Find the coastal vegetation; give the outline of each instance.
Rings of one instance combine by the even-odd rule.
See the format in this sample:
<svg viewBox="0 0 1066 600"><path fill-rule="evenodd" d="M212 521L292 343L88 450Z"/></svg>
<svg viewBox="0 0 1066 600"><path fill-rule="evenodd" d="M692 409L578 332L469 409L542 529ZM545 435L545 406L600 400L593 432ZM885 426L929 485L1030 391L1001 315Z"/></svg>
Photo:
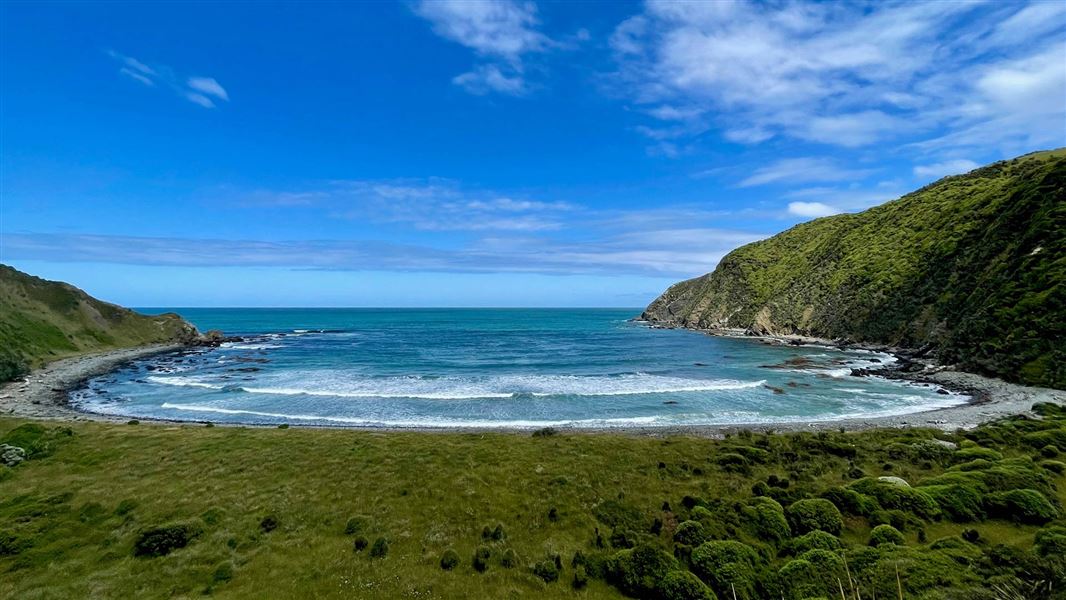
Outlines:
<svg viewBox="0 0 1066 600"><path fill-rule="evenodd" d="M116 305L101 301L68 284L41 279L18 271L6 265L0 265L0 382L12 380L27 373L29 369L55 359L82 353L149 344L192 340L197 334L195 328L174 314L146 316Z"/></svg>
<svg viewBox="0 0 1066 600"><path fill-rule="evenodd" d="M919 429L805 433L736 432L722 439L563 432L433 433L75 422L59 424L0 418L0 443L25 449L25 461L0 469L0 597L31 599L86 597L261 597L265 589L275 597L492 598L547 597L689 599L826 598L989 599L1066 597L1066 464L1066 409L1041 403L1032 413L953 433Z"/></svg>
<svg viewBox="0 0 1066 600"><path fill-rule="evenodd" d="M700 329L743 329L754 334L793 334L894 345L934 353L941 363L1030 385L1066 388L1066 257L1066 149L1026 155L941 180L894 201L854 214L842 214L806 222L765 240L742 246L724 257L712 273L674 285L645 310L645 320Z"/></svg>

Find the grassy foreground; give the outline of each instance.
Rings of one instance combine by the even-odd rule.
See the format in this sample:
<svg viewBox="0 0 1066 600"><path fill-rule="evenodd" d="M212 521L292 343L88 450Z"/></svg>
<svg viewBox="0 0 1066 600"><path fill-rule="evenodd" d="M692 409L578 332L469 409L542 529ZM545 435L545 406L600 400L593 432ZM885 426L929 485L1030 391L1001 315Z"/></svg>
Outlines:
<svg viewBox="0 0 1066 600"><path fill-rule="evenodd" d="M600 434L441 434L83 423L56 426L0 418L0 441L26 448L31 458L13 468L0 467L0 598L145 598L215 596L261 598L481 598L606 597L689 598L789 598L1063 598L1066 587L1066 519L1063 515L1066 412L1041 404L1042 420L1015 418L957 435L935 433L958 448L934 442L934 431L913 430L818 434L742 434L719 441L689 437L655 438ZM900 477L914 486L876 479L881 476Z"/></svg>

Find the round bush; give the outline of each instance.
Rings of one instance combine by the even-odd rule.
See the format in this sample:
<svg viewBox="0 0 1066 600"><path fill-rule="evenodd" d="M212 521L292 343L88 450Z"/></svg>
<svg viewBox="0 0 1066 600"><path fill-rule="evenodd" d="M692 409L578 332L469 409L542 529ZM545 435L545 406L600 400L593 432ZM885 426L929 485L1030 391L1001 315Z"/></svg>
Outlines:
<svg viewBox="0 0 1066 600"><path fill-rule="evenodd" d="M1007 519L1026 524L1044 524L1058 517L1058 511L1040 492L1030 489L1017 489L1003 492L998 492L988 495L986 502L986 510L990 516Z"/></svg>
<svg viewBox="0 0 1066 600"><path fill-rule="evenodd" d="M370 549L369 556L373 558L383 558L387 556L389 549L388 541L383 537L378 537L374 542Z"/></svg>
<svg viewBox="0 0 1066 600"><path fill-rule="evenodd" d="M345 534L352 535L362 533L367 529L368 523L368 518L361 516L357 516L349 519L346 524L345 529Z"/></svg>
<svg viewBox="0 0 1066 600"><path fill-rule="evenodd" d="M691 558L693 569L699 577L709 584L719 595L724 595L731 585L737 589L737 594L751 597L755 580L755 567L759 561L758 553L751 547L735 540L717 540L704 543L693 551Z"/></svg>
<svg viewBox="0 0 1066 600"><path fill-rule="evenodd" d="M877 501L854 490L847 488L838 487L827 490L821 496L833 503L842 513L851 515L862 516L867 516L880 508Z"/></svg>
<svg viewBox="0 0 1066 600"><path fill-rule="evenodd" d="M663 600L718 600L714 592L692 573L687 571L676 570L669 573L665 576L660 587L660 595Z"/></svg>
<svg viewBox="0 0 1066 600"><path fill-rule="evenodd" d="M1046 458L1054 458L1058 456L1060 452L1059 448L1053 444L1049 444L1042 447L1040 451L1042 456Z"/></svg>
<svg viewBox="0 0 1066 600"><path fill-rule="evenodd" d="M964 448L955 452L953 458L956 463L968 462L978 459L982 459L990 461L997 461L1002 459L1002 454L994 450L977 446L975 447Z"/></svg>
<svg viewBox="0 0 1066 600"><path fill-rule="evenodd" d="M902 510L912 513L924 519L934 519L940 516L940 508L932 497L919 489L890 482L867 478L852 483L849 487L858 492L876 499L881 508Z"/></svg>
<svg viewBox="0 0 1066 600"><path fill-rule="evenodd" d="M260 521L259 527L262 532L267 533L274 531L279 526L279 522L278 518L274 515L267 515Z"/></svg>
<svg viewBox="0 0 1066 600"><path fill-rule="evenodd" d="M1058 475L1066 473L1066 463L1055 460L1044 460L1039 463L1041 467Z"/></svg>
<svg viewBox="0 0 1066 600"><path fill-rule="evenodd" d="M902 533L890 525L884 524L875 527L871 532L868 545L873 546L879 546L886 544L905 545L905 539Z"/></svg>
<svg viewBox="0 0 1066 600"><path fill-rule="evenodd" d="M187 546L200 532L199 528L190 524L178 524L152 528L142 531L135 542L133 552L135 556L148 557L156 557L166 555L173 551Z"/></svg>
<svg viewBox="0 0 1066 600"><path fill-rule="evenodd" d="M815 530L820 530L837 535L843 530L843 520L839 510L833 503L824 499L801 499L788 507L788 519L794 533L803 534Z"/></svg>
<svg viewBox="0 0 1066 600"><path fill-rule="evenodd" d="M706 541L706 536L702 524L696 521L685 521L678 525L673 537L674 541L680 544L692 546L697 546Z"/></svg>
<svg viewBox="0 0 1066 600"><path fill-rule="evenodd" d="M804 535L793 539L789 545L789 550L794 554L801 554L810 550L817 549L833 551L839 550L844 547L843 542L833 535L821 530L815 530Z"/></svg>
<svg viewBox="0 0 1066 600"><path fill-rule="evenodd" d="M940 485L924 486L920 489L928 494L939 506L944 516L955 522L967 522L979 520L984 517L984 511L982 505L982 494L974 486L958 484L951 485Z"/></svg>
<svg viewBox="0 0 1066 600"><path fill-rule="evenodd" d="M554 561L554 560L549 559L534 564L533 573L547 583L551 583L557 581L559 577L559 570Z"/></svg>
<svg viewBox="0 0 1066 600"><path fill-rule="evenodd" d="M742 510L742 516L754 535L760 539L777 542L791 537L791 531L785 516L783 507L776 501L770 498L760 497L752 499Z"/></svg>
<svg viewBox="0 0 1066 600"><path fill-rule="evenodd" d="M353 542L353 548L355 552L360 552L366 549L369 545L369 540L364 536L359 535L355 538Z"/></svg>
<svg viewBox="0 0 1066 600"><path fill-rule="evenodd" d="M588 576L584 566L577 566L574 571L574 575L571 584L574 589L583 589L587 586L588 580Z"/></svg>
<svg viewBox="0 0 1066 600"><path fill-rule="evenodd" d="M696 506L690 510L690 519L695 520L705 525L714 522L715 520L714 514L707 508L703 506Z"/></svg>
<svg viewBox="0 0 1066 600"><path fill-rule="evenodd" d="M610 571L612 580L624 593L640 598L654 596L664 577L671 571L678 569L678 562L673 556L656 547L645 544L640 544L631 549L620 551L612 557Z"/></svg>
<svg viewBox="0 0 1066 600"><path fill-rule="evenodd" d="M448 548L443 553L440 560L440 567L444 570L452 570L460 564L460 555L453 549Z"/></svg>
<svg viewBox="0 0 1066 600"><path fill-rule="evenodd" d="M479 546L475 552L472 562L473 567L479 572L483 572L487 570L488 566L488 561L491 556L491 550L486 546Z"/></svg>
<svg viewBox="0 0 1066 600"><path fill-rule="evenodd" d="M505 568L512 568L517 565L518 560L516 554L514 550L509 548L503 554L500 560L500 564Z"/></svg>
<svg viewBox="0 0 1066 600"><path fill-rule="evenodd" d="M1052 526L1041 530L1035 535L1035 545L1038 555L1045 557L1050 557L1055 556L1062 557L1066 557L1066 527L1060 526Z"/></svg>

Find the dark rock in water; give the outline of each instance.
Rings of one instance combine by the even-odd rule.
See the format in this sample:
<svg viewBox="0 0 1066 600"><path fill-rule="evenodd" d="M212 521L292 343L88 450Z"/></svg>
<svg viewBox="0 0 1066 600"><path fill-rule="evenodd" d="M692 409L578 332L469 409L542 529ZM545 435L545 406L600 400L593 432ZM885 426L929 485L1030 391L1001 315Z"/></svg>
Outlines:
<svg viewBox="0 0 1066 600"><path fill-rule="evenodd" d="M666 405L677 405L678 403L677 401L671 400L666 400L668 401L663 401L663 404Z"/></svg>
<svg viewBox="0 0 1066 600"><path fill-rule="evenodd" d="M784 394L785 390L781 388L768 385L763 385L764 388L772 390L774 394Z"/></svg>
<svg viewBox="0 0 1066 600"><path fill-rule="evenodd" d="M875 363L879 363L883 362L879 359L877 358L871 358L870 357L869 362Z"/></svg>
<svg viewBox="0 0 1066 600"><path fill-rule="evenodd" d="M225 336L221 330L210 330L191 341L189 345L200 347L218 347L227 342L243 342L244 338L237 336Z"/></svg>
<svg viewBox="0 0 1066 600"><path fill-rule="evenodd" d="M698 362L693 363L694 367L695 366L701 367L708 366L706 363Z"/></svg>
<svg viewBox="0 0 1066 600"><path fill-rule="evenodd" d="M257 372L262 370L258 367L241 367L239 368L230 369L230 371L237 372Z"/></svg>
<svg viewBox="0 0 1066 600"><path fill-rule="evenodd" d="M942 388L937 388L936 393L944 395L948 395L951 393L950 392Z"/></svg>

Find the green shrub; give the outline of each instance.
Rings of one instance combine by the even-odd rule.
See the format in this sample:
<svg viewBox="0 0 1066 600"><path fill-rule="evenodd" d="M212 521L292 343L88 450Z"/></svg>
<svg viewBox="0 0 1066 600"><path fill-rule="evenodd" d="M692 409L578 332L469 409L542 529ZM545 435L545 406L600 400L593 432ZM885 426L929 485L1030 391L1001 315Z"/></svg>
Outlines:
<svg viewBox="0 0 1066 600"><path fill-rule="evenodd" d="M73 435L73 431L67 427L59 427L47 428L41 425L33 423L26 423L10 430L0 438L0 444L6 444L24 449L27 459L43 458L52 455L59 444Z"/></svg>
<svg viewBox="0 0 1066 600"><path fill-rule="evenodd" d="M868 516L873 512L881 508L877 501L854 490L847 488L837 487L826 491L821 496L833 503L842 513L857 516Z"/></svg>
<svg viewBox="0 0 1066 600"><path fill-rule="evenodd" d="M1062 557L1066 557L1066 527L1062 526L1052 526L1040 530L1035 537L1035 548L1038 555L1046 557L1053 556Z"/></svg>
<svg viewBox="0 0 1066 600"><path fill-rule="evenodd" d="M979 520L984 517L982 494L972 486L955 484L947 485L921 486L921 490L930 496L937 504L945 517L956 522L966 522Z"/></svg>
<svg viewBox="0 0 1066 600"><path fill-rule="evenodd" d="M675 531L673 538L675 542L690 546L697 546L706 541L706 536L702 524L696 521L689 520L680 523Z"/></svg>
<svg viewBox="0 0 1066 600"><path fill-rule="evenodd" d="M715 457L715 461L724 471L729 472L745 474L750 472L750 465L749 460L740 454L734 453L724 453Z"/></svg>
<svg viewBox="0 0 1066 600"><path fill-rule="evenodd" d="M660 597L664 600L717 600L716 594L691 572L679 570L669 572L664 578L660 587Z"/></svg>
<svg viewBox="0 0 1066 600"><path fill-rule="evenodd" d="M704 543L692 551L691 561L694 572L703 580L708 583L717 594L725 595L726 590L731 590L730 586L735 587L739 595L750 597L753 593L755 581L755 568L759 561L758 553L751 547L735 540L717 540Z"/></svg>
<svg viewBox="0 0 1066 600"><path fill-rule="evenodd" d="M354 539L353 544L353 550L356 552L361 552L369 546L369 540L365 536L359 535Z"/></svg>
<svg viewBox="0 0 1066 600"><path fill-rule="evenodd" d="M873 546L879 546L883 544L888 544L905 545L905 540L903 534L898 531L895 527L887 524L883 524L874 527L870 534L868 545Z"/></svg>
<svg viewBox="0 0 1066 600"><path fill-rule="evenodd" d="M820 498L795 501L788 509L788 519L793 533L802 534L815 530L822 530L838 536L843 528L843 520L839 510L832 502Z"/></svg>
<svg viewBox="0 0 1066 600"><path fill-rule="evenodd" d="M501 557L500 562L501 566L505 568L512 568L516 566L518 562L517 555L513 549L508 548Z"/></svg>
<svg viewBox="0 0 1066 600"><path fill-rule="evenodd" d="M1041 467L1058 475L1066 473L1066 463L1060 461L1050 460L1044 460L1039 463Z"/></svg>
<svg viewBox="0 0 1066 600"><path fill-rule="evenodd" d="M741 514L753 535L763 540L777 542L787 539L791 536L791 531L782 506L775 500L763 497L757 497L749 501L747 505L742 508Z"/></svg>
<svg viewBox="0 0 1066 600"><path fill-rule="evenodd" d="M820 549L815 549L804 553L796 559L788 562L779 572L780 580L789 597L797 599L829 596L838 590L839 581L846 578L843 560L834 552Z"/></svg>
<svg viewBox="0 0 1066 600"><path fill-rule="evenodd" d="M574 589L580 590L585 588L588 583L588 575L584 566L577 566L574 570L573 578L571 584Z"/></svg>
<svg viewBox="0 0 1066 600"><path fill-rule="evenodd" d="M491 557L491 549L486 546L480 546L476 549L472 560L472 564L475 570L479 572L484 572L488 567L488 562Z"/></svg>
<svg viewBox="0 0 1066 600"><path fill-rule="evenodd" d="M559 576L559 570L553 559L549 559L536 563L533 568L533 573L546 583L552 583L558 580Z"/></svg>
<svg viewBox="0 0 1066 600"><path fill-rule="evenodd" d="M995 450L978 446L960 449L954 453L954 457L955 462L960 463L981 459L994 462L1002 459L1002 454Z"/></svg>
<svg viewBox="0 0 1066 600"><path fill-rule="evenodd" d="M988 495L985 502L986 510L989 516L1006 519L1025 524L1044 524L1058 517L1058 510L1038 491L1030 489L1018 489L1002 492L998 492Z"/></svg>
<svg viewBox="0 0 1066 600"><path fill-rule="evenodd" d="M793 539L788 545L787 549L791 554L798 555L813 549L819 549L832 551L836 551L841 549L845 546L840 539L824 531L819 530L815 530Z"/></svg>
<svg viewBox="0 0 1066 600"><path fill-rule="evenodd" d="M279 522L278 518L274 515L267 515L260 521L259 528L262 532L267 533L274 531L279 526Z"/></svg>
<svg viewBox="0 0 1066 600"><path fill-rule="evenodd" d="M658 548L648 544L640 544L629 550L622 550L612 557L609 571L611 580L623 593L640 598L655 596L662 581L669 572L679 568L677 560L671 555Z"/></svg>
<svg viewBox="0 0 1066 600"><path fill-rule="evenodd" d="M353 535L363 533L368 529L369 521L365 516L356 516L349 519L346 523L344 533L348 535Z"/></svg>
<svg viewBox="0 0 1066 600"><path fill-rule="evenodd" d="M874 498L883 509L896 509L908 512L925 519L934 519L940 516L940 509L935 500L921 489L868 478L851 483L849 487L860 493Z"/></svg>
<svg viewBox="0 0 1066 600"><path fill-rule="evenodd" d="M175 550L186 547L189 543L199 535L201 531L199 527L191 524L175 524L171 525L151 528L140 532L134 544L133 555L141 557L155 557L164 556Z"/></svg>
<svg viewBox="0 0 1066 600"><path fill-rule="evenodd" d="M460 555L453 549L449 548L442 553L439 564L443 570L452 570L460 564Z"/></svg>
<svg viewBox="0 0 1066 600"><path fill-rule="evenodd" d="M1054 458L1058 456L1060 452L1059 448L1053 444L1049 444L1044 446L1040 449L1041 455L1046 458Z"/></svg>
<svg viewBox="0 0 1066 600"><path fill-rule="evenodd" d="M1058 428L1028 433L1022 436L1022 441L1029 446L1036 448L1041 448L1048 445L1053 445L1059 447L1066 447L1066 427Z"/></svg>
<svg viewBox="0 0 1066 600"><path fill-rule="evenodd" d="M29 373L28 365L21 359L6 352L0 352L0 383L16 380L23 377Z"/></svg>
<svg viewBox="0 0 1066 600"><path fill-rule="evenodd" d="M212 580L215 584L230 582L233 578L234 574L232 564L225 562L218 565L212 575Z"/></svg>
<svg viewBox="0 0 1066 600"><path fill-rule="evenodd" d="M373 558L382 558L386 557L389 551L389 543L385 537L378 537L373 543L371 547L370 546L369 556Z"/></svg>

